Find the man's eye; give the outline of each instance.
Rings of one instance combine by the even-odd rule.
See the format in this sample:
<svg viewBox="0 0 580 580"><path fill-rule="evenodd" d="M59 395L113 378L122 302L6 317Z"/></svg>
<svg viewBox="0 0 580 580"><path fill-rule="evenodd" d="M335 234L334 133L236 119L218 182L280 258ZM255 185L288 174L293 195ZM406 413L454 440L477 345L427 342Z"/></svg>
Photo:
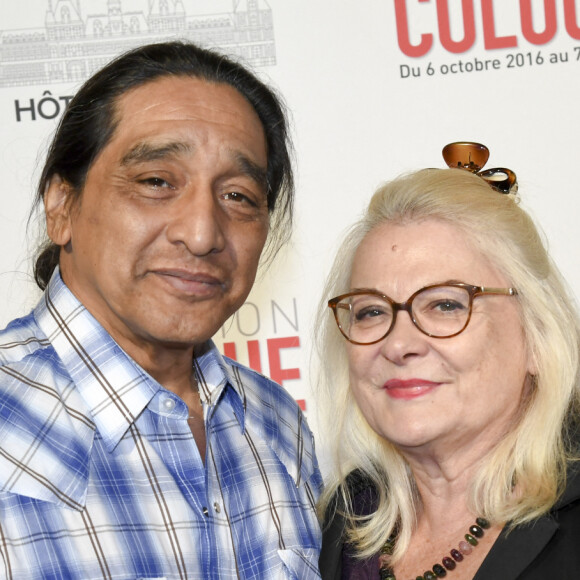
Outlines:
<svg viewBox="0 0 580 580"><path fill-rule="evenodd" d="M163 189L172 187L168 182L161 178L153 177L142 180L142 184L143 183L147 185L156 189Z"/></svg>
<svg viewBox="0 0 580 580"><path fill-rule="evenodd" d="M256 203L251 199L247 196L239 192L232 191L234 192L228 192L224 195L224 199L233 201L238 202L245 202L249 204L254 207L256 207Z"/></svg>

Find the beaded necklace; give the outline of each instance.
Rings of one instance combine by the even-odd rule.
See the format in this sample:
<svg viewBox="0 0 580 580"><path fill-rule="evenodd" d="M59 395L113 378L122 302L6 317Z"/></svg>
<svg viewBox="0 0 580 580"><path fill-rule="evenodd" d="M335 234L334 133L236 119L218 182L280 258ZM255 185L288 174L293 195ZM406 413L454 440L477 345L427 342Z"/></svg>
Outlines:
<svg viewBox="0 0 580 580"><path fill-rule="evenodd" d="M443 557L442 564L436 563L431 570L425 571L423 575L417 576L415 580L435 580L446 576L448 571L454 570L458 562L461 562L465 556L471 553L474 547L478 545L478 539L482 538L484 534L484 530L490 527L489 523L485 518L477 517L474 525L470 526L469 531L464 537L465 539L460 542L457 549L452 549L449 556ZM393 551L396 540L396 535L392 534L381 549L381 553L379 557L379 580L396 580L394 572L388 563Z"/></svg>

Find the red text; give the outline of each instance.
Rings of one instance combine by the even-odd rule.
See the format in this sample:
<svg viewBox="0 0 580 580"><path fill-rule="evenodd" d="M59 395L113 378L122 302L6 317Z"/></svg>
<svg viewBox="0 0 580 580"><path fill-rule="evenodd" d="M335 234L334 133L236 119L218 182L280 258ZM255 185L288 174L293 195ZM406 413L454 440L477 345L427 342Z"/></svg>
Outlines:
<svg viewBox="0 0 580 580"><path fill-rule="evenodd" d="M461 0L463 31L463 39L451 39L451 17L448 0L435 0L437 15L437 33L440 44L447 51L453 53L464 53L474 45L477 35L475 20L476 4L481 12L482 32L485 50L518 47L518 33L500 36L496 34L494 7L494 0ZM554 38L558 27L556 7L556 0L543 0L544 18L543 29L538 30L532 14L532 0L519 0L521 27L521 34L525 40L534 45L545 45ZM402 52L409 57L423 57L433 47L434 34L427 31L420 33L419 42L411 44L411 31L407 8L408 2L429 3L433 0L394 0L395 8L398 43ZM576 0L560 0L563 4L565 29L570 37L580 41L580 27L577 19Z"/></svg>
<svg viewBox="0 0 580 580"><path fill-rule="evenodd" d="M281 353L282 349L297 348L300 346L300 341L298 336L273 338L266 340L269 366L269 375L272 380L282 385L286 381L301 378L300 368L282 368ZM262 363L258 339L247 341L248 357L249 366L257 372L262 373ZM235 342L225 342L223 346L224 355L234 360L237 360L237 351ZM305 409L305 404L304 400L297 401L303 410Z"/></svg>

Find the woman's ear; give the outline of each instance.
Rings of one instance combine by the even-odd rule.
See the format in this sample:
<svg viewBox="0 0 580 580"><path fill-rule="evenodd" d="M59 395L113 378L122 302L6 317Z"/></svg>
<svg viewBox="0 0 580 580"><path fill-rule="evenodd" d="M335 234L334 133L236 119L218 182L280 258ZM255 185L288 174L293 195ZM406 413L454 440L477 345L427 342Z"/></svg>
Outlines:
<svg viewBox="0 0 580 580"><path fill-rule="evenodd" d="M46 187L44 195L44 204L47 228L47 233L52 242L60 246L64 246L71 241L71 208L73 204L72 193L72 187L61 178L59 174L54 174L50 179Z"/></svg>

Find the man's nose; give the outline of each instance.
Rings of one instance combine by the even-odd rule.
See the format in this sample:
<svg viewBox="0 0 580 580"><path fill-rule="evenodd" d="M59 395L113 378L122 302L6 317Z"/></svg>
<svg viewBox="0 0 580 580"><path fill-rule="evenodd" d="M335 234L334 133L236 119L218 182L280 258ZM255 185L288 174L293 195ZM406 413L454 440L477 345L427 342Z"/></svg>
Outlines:
<svg viewBox="0 0 580 580"><path fill-rule="evenodd" d="M167 228L167 238L173 244L183 244L192 255L202 256L221 251L225 248L226 238L225 228L227 217L222 209L216 196L210 185L198 185L186 192L173 209L174 210Z"/></svg>

